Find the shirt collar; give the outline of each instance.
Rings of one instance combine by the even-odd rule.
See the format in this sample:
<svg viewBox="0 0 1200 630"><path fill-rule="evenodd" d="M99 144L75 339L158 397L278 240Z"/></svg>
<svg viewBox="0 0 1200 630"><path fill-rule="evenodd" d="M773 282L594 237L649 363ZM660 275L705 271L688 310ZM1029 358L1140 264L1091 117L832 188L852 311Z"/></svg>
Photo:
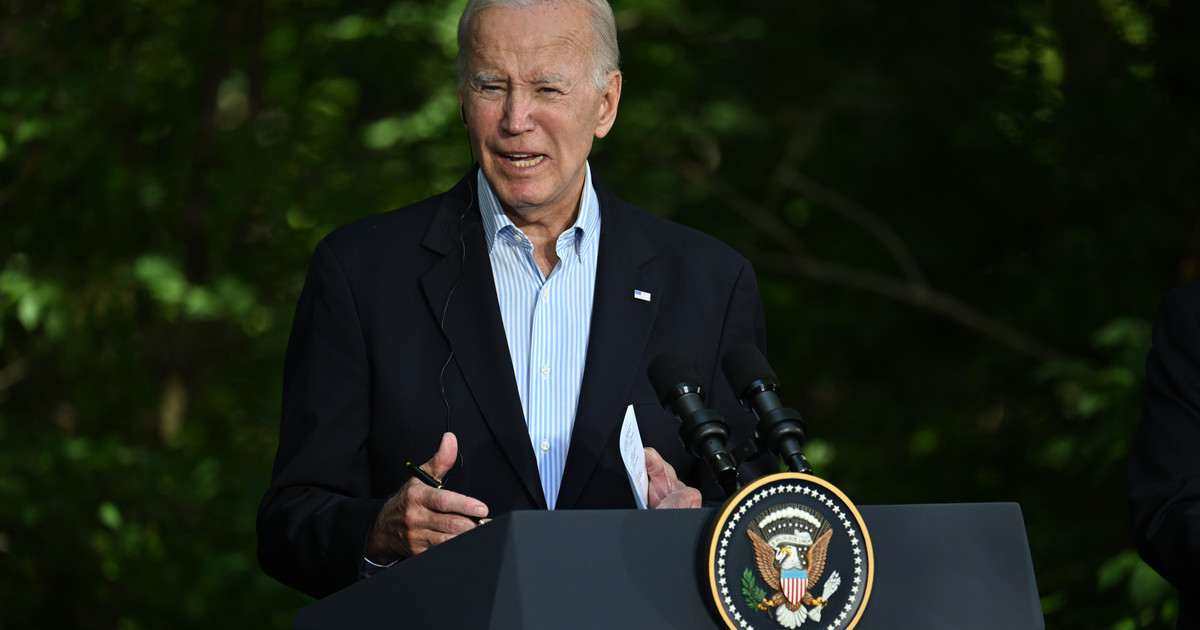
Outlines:
<svg viewBox="0 0 1200 630"><path fill-rule="evenodd" d="M581 260L589 248L593 247L598 236L600 219L598 198L592 183L590 164L585 162L585 178L577 220L566 232L574 233L574 245L575 253ZM478 197L489 253L499 238L505 234L520 232L503 211L493 190L480 168L477 172ZM562 235L558 239L561 244Z"/></svg>

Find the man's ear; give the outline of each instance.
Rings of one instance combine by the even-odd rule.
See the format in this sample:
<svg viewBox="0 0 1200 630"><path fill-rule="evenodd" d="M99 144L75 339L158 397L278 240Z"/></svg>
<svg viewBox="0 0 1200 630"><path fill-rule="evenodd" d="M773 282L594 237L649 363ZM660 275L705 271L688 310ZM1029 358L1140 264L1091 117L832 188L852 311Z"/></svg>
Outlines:
<svg viewBox="0 0 1200 630"><path fill-rule="evenodd" d="M601 94L595 135L598 139L605 137L615 122L621 93L623 75L617 69L609 73L605 89Z"/></svg>

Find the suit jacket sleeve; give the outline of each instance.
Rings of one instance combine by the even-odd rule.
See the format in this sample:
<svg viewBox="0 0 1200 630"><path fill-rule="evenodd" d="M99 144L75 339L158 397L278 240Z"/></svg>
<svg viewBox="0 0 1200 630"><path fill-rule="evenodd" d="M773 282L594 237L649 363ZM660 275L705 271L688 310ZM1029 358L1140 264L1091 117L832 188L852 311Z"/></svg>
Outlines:
<svg viewBox="0 0 1200 630"><path fill-rule="evenodd" d="M314 597L322 597L355 580L369 531L385 500L372 496L366 451L370 404L367 354L349 283L333 249L324 241L316 248L297 308L285 360L281 430L272 481L260 507L257 522L260 564L269 575Z"/></svg>
<svg viewBox="0 0 1200 630"><path fill-rule="evenodd" d="M1200 584L1197 573L1200 562L1200 283L1194 283L1168 293L1155 324L1152 349L1147 362L1143 410L1131 451L1128 474L1129 496L1136 547L1147 563L1184 592L1194 592Z"/></svg>

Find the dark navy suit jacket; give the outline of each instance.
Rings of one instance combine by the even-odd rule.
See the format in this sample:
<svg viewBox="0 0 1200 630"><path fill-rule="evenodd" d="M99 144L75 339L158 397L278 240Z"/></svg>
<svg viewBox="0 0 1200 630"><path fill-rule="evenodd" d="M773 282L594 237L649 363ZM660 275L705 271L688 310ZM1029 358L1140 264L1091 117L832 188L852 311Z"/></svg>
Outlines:
<svg viewBox="0 0 1200 630"><path fill-rule="evenodd" d="M1130 454L1128 481L1135 542L1141 557L1180 590L1180 610L1177 628L1200 629L1200 280L1169 292L1164 300L1154 326L1153 345L1147 362L1142 414Z"/></svg>
<svg viewBox="0 0 1200 630"><path fill-rule="evenodd" d="M265 571L285 583L319 598L355 581L368 533L385 500L407 481L406 461L425 462L435 453L444 430L456 433L462 460L444 479L447 488L485 501L493 518L513 510L546 508L509 356L479 212L472 171L449 192L391 212L365 218L333 232L317 246L297 308L286 357L280 440L271 482L258 516L259 559ZM708 405L722 412L733 428L732 447L752 435L753 418L738 405L719 368L721 356L735 343L765 346L764 317L752 267L743 257L713 238L655 216L619 200L594 178L602 219L595 294L586 364L557 509L631 508L635 505L619 452L618 433L627 405L634 403L644 444L658 449L685 482L717 497L710 470L686 453L677 435L679 422L661 407L646 375L649 362L665 350L681 351L693 361L708 390ZM635 289L651 294L649 302L632 297Z"/></svg>

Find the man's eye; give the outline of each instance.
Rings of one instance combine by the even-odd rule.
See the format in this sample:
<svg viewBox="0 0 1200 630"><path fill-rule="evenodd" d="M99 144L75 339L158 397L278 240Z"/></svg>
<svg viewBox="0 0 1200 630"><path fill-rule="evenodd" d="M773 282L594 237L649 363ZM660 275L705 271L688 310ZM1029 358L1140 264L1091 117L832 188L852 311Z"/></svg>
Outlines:
<svg viewBox="0 0 1200 630"><path fill-rule="evenodd" d="M541 93L550 95L559 94L561 91L555 88L546 87L542 87L539 91Z"/></svg>

